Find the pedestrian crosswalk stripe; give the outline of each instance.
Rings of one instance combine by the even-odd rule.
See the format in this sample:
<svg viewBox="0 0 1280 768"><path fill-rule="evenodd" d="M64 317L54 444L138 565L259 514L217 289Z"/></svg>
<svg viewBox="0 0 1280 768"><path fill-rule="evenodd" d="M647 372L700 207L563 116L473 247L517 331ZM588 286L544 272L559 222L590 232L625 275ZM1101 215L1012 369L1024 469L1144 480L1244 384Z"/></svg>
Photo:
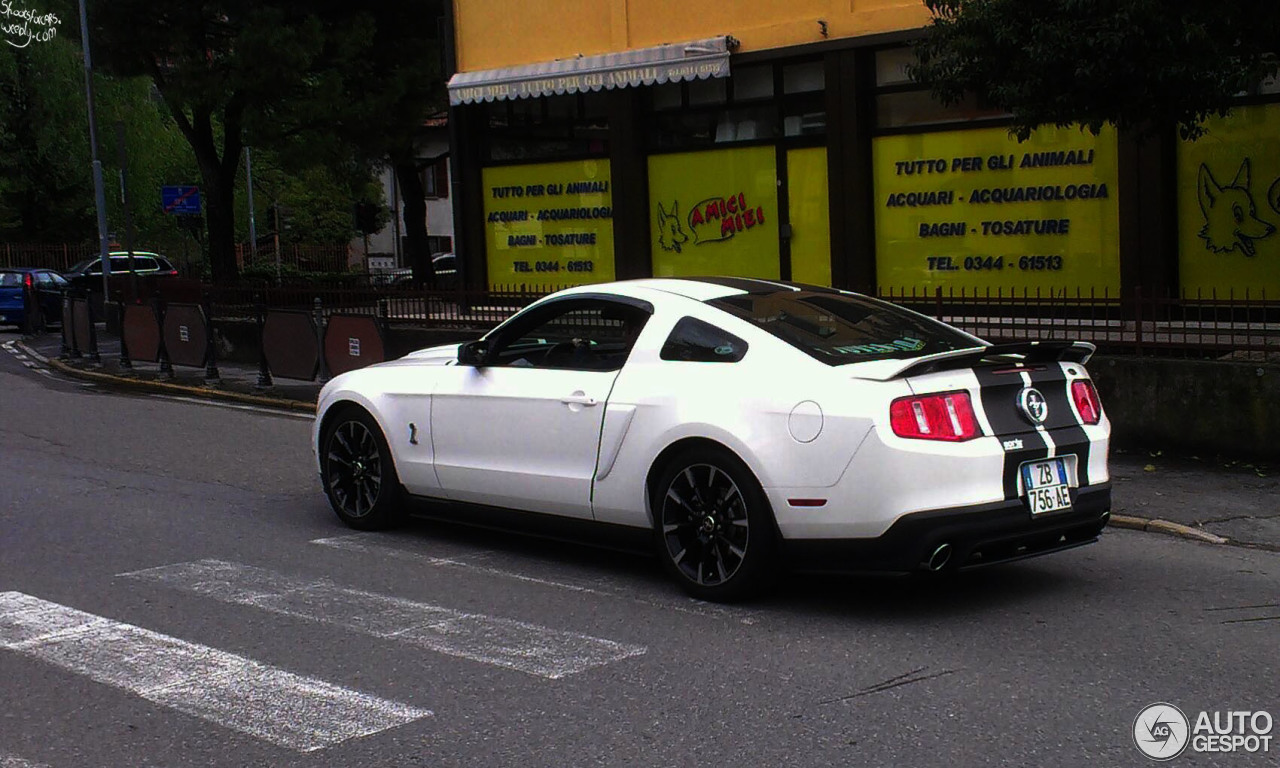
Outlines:
<svg viewBox="0 0 1280 768"><path fill-rule="evenodd" d="M327 580L308 581L251 566L215 560L203 560L138 571L124 575L232 603L337 626L376 637L400 641L440 653L507 668L555 680L647 652L644 647L503 618L492 617L339 586Z"/></svg>
<svg viewBox="0 0 1280 768"><path fill-rule="evenodd" d="M132 693L144 699L290 749L306 752L322 749L348 739L372 734L430 716L431 712L291 673L247 658L57 604L19 592L0 592L0 648L17 652Z"/></svg>
<svg viewBox="0 0 1280 768"><path fill-rule="evenodd" d="M12 755L7 755L0 752L0 768L48 768L43 764L28 760Z"/></svg>

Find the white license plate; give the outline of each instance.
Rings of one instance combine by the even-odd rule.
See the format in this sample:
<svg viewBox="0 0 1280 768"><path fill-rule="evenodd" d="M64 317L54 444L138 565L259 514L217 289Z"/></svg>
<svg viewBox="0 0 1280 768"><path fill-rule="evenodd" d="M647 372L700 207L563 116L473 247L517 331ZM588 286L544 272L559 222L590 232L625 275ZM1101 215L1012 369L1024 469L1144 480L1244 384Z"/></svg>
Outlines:
<svg viewBox="0 0 1280 768"><path fill-rule="evenodd" d="M1070 509L1071 505L1067 469L1063 458L1056 458L1043 461L1025 463L1021 467L1024 492L1032 515L1036 515Z"/></svg>

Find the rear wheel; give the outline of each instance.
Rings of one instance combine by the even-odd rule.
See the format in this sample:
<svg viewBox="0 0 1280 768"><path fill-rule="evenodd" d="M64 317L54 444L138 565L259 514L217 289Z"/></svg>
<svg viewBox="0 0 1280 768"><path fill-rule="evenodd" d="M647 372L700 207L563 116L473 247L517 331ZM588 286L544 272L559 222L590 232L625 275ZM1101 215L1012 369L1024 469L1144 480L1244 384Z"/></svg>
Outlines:
<svg viewBox="0 0 1280 768"><path fill-rule="evenodd" d="M665 567L689 594L704 600L727 601L741 599L759 592L773 572L777 546L774 525L766 497L752 474L738 458L724 448L700 447L681 452L669 462L650 491L657 551Z"/></svg>
<svg viewBox="0 0 1280 768"><path fill-rule="evenodd" d="M361 530L375 530L393 525L401 519L402 494L389 449L380 429L372 416L362 409L350 408L335 415L326 426L321 442L322 476L326 493L334 510L345 524Z"/></svg>

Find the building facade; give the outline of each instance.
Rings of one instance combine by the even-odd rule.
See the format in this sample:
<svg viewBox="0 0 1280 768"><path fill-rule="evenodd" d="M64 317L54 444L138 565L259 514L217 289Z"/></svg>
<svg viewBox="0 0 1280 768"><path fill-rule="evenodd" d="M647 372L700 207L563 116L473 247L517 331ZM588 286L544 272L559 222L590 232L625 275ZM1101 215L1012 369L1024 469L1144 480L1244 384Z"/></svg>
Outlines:
<svg viewBox="0 0 1280 768"><path fill-rule="evenodd" d="M656 0L536 0L519 4L455 0L452 7L456 74L450 82L457 244L469 286L559 286L633 277L720 274L792 280L866 290L1115 296L1135 289L1280 295L1280 102L1275 85L1261 87L1195 144L1179 142L1173 129L1152 138L1046 127L1021 143L1009 135L1007 116L972 102L943 106L907 76L911 48L929 17L920 0L764 0L703 4Z"/></svg>

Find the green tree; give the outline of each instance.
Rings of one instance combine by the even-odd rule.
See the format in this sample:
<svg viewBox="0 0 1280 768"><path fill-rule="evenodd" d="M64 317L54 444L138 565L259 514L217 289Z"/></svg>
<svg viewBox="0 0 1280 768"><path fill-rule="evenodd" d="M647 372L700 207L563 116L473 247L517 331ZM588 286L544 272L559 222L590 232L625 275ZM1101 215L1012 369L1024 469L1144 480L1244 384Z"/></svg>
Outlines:
<svg viewBox="0 0 1280 768"><path fill-rule="evenodd" d="M447 108L442 37L444 0L419 0L411 3L400 0L369 0L361 5L375 32L368 52L344 70L345 115L333 124L340 143L350 148L354 162L368 166L389 162L396 178L402 200L406 254L417 284L434 283L426 223L426 198L422 180L423 164L418 160L417 145L426 118Z"/></svg>
<svg viewBox="0 0 1280 768"><path fill-rule="evenodd" d="M83 71L77 47L61 37L45 42L33 43L22 49L0 44L0 239L14 241L75 242L90 239L96 230L93 206L86 112L83 94Z"/></svg>
<svg viewBox="0 0 1280 768"><path fill-rule="evenodd" d="M360 20L361 13L333 0L190 0L176 3L165 0L117 0L93 4L89 14L94 54L107 70L120 77L149 76L194 156L200 175L208 231L207 244L213 280L233 280L238 273L235 251L235 185L245 145L268 146L323 123L325 106L340 107L342 68L367 46L372 34L372 24Z"/></svg>
<svg viewBox="0 0 1280 768"><path fill-rule="evenodd" d="M1206 117L1227 112L1236 96L1254 89L1280 66L1280 3L1270 0L1018 0L924 0L933 16L925 37L916 47L919 64L911 73L919 81L931 83L935 96L945 103L955 103L967 93L1013 114L1016 133L1024 139L1036 125L1083 124L1096 132L1105 123L1145 130L1176 124L1186 138L1199 136Z"/></svg>

